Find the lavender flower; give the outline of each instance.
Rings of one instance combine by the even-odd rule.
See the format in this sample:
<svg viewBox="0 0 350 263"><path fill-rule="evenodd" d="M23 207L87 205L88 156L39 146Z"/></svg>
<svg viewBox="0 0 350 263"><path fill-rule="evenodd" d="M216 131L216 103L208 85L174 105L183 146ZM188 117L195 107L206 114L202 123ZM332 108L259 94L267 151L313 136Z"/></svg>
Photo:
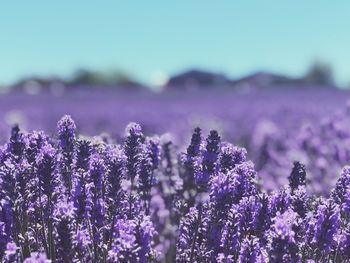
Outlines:
<svg viewBox="0 0 350 263"><path fill-rule="evenodd" d="M227 208L229 209L232 205L235 200L233 199L236 195L235 181L233 180L232 176L222 173L218 173L218 175L214 176L211 181L211 186L210 197L212 202L215 202L217 211L218 210L222 210L227 213Z"/></svg>
<svg viewBox="0 0 350 263"><path fill-rule="evenodd" d="M76 256L77 259L83 262L88 262L92 260L92 258L89 249L92 243L87 229L82 228L82 229L77 230L73 240L73 245L75 250Z"/></svg>
<svg viewBox="0 0 350 263"><path fill-rule="evenodd" d="M155 184L155 178L153 174L155 169L158 167L159 163L160 154L159 145L159 139L148 139L144 145L142 145L142 158L140 164L140 169L139 180L138 191L140 192L141 196L146 202L146 210L149 210L150 193L151 189Z"/></svg>
<svg viewBox="0 0 350 263"><path fill-rule="evenodd" d="M208 218L207 242L206 246L212 251L211 256L211 260L214 260L216 256L220 251L220 247L223 229L230 209L234 203L235 191L234 185L232 181L230 176L222 173L218 173L218 175L213 177L211 181L211 187L209 207Z"/></svg>
<svg viewBox="0 0 350 263"><path fill-rule="evenodd" d="M344 167L338 180L337 181L336 185L333 190L332 192L332 196L333 200L339 204L343 203L344 201L344 197L346 193L347 189L350 185L350 166L345 166L347 167Z"/></svg>
<svg viewBox="0 0 350 263"><path fill-rule="evenodd" d="M136 234L136 240L140 248L138 254L139 262L142 263L146 263L152 260L156 260L156 255L152 248L154 236L156 235L156 232L154 227L149 217L138 218L140 219L137 221Z"/></svg>
<svg viewBox="0 0 350 263"><path fill-rule="evenodd" d="M228 177L232 178L235 190L234 195L235 203L237 203L244 197L252 196L256 196L258 192L257 185L256 175L256 171L254 169L253 163L249 162L246 162L239 164L232 170L228 173Z"/></svg>
<svg viewBox="0 0 350 263"><path fill-rule="evenodd" d="M317 248L326 253L329 253L336 244L335 237L339 230L340 226L340 222L339 207L330 200L327 204L318 206L317 211L316 218L313 241L313 245Z"/></svg>
<svg viewBox="0 0 350 263"><path fill-rule="evenodd" d="M220 168L222 172L226 173L233 169L236 165L240 164L246 161L246 159L247 151L243 148L238 148L229 143L222 143L221 147L221 151L219 159L220 159Z"/></svg>
<svg viewBox="0 0 350 263"><path fill-rule="evenodd" d="M72 164L74 160L75 156L75 135L76 125L72 119L69 115L65 115L57 124L59 143L61 149L60 162L59 160L61 176L64 184L69 193L72 189Z"/></svg>
<svg viewBox="0 0 350 263"><path fill-rule="evenodd" d="M22 154L24 150L25 146L25 143L23 134L21 133L19 128L18 125L16 125L12 128L11 133L10 141L8 144L7 151L11 153L11 154L14 158L17 161L22 158Z"/></svg>
<svg viewBox="0 0 350 263"><path fill-rule="evenodd" d="M161 171L158 175L158 184L164 200L168 208L174 208L169 210L172 215L172 219L176 221L177 226L179 222L179 214L183 211L181 211L186 200L186 197L183 196L184 192L189 193L193 193L194 191L187 192L188 189L192 188L193 185L186 189L185 189L190 183L184 185L182 178L180 178L179 164L176 153L174 145L171 141L166 140L166 141L162 143L162 150L160 170ZM194 177L192 177L191 184L194 183Z"/></svg>
<svg viewBox="0 0 350 263"><path fill-rule="evenodd" d="M216 171L216 164L219 153L221 140L219 135L218 135L217 131L213 130L214 131L211 131L206 141L206 148L204 152L203 153L203 158L201 163L201 167L200 171L196 171L195 178L199 193L200 192L207 191L210 178Z"/></svg>
<svg viewBox="0 0 350 263"><path fill-rule="evenodd" d="M87 189L86 191L87 183L87 177L88 177L87 173L82 172L84 173L76 173L73 177L73 189L71 199L74 205L76 213L76 219L79 224L83 222L83 220L88 218L89 214L87 210L88 203L87 196Z"/></svg>
<svg viewBox="0 0 350 263"><path fill-rule="evenodd" d="M297 245L295 238L295 233L293 229L293 224L295 224L297 215L291 210L287 210L282 214L278 213L274 221L271 232L270 247L269 254L270 262L300 262L299 248Z"/></svg>
<svg viewBox="0 0 350 263"><path fill-rule="evenodd" d="M195 177L198 172L198 161L202 148L202 138L201 129L197 127L194 131L192 135L190 144L187 149L186 154L182 155L182 160L184 168L181 174L182 181L187 183L183 185L183 192L185 200L189 207L192 207L195 202L195 197L197 192L197 188L195 180ZM188 212L188 209L185 210Z"/></svg>
<svg viewBox="0 0 350 263"><path fill-rule="evenodd" d="M350 258L350 230L349 226L346 226L346 227L342 232L339 239L339 246L341 255L343 259L349 260Z"/></svg>
<svg viewBox="0 0 350 263"><path fill-rule="evenodd" d="M224 226L221 239L221 251L220 251L225 257L226 258L237 259L238 255L237 251L239 251L240 245L241 236L239 220L238 207L237 205L233 205L228 214L228 217Z"/></svg>
<svg viewBox="0 0 350 263"><path fill-rule="evenodd" d="M106 201L108 205L109 209L109 214L111 218L116 216L116 213L119 214L123 207L122 201L126 193L125 192L122 187L122 183L125 179L126 175L125 166L126 168L126 157L121 149L116 149L109 151L109 160L107 160L106 191Z"/></svg>
<svg viewBox="0 0 350 263"><path fill-rule="evenodd" d="M271 216L269 208L269 199L267 195L268 194L262 193L257 198L256 208L254 212L253 221L252 223L254 231L256 236L260 238L262 243L266 242L265 238L265 234L270 227L271 223Z"/></svg>
<svg viewBox="0 0 350 263"><path fill-rule="evenodd" d="M16 182L14 174L15 174L16 170L16 166L9 160L8 160L4 162L4 163L0 168L0 176L1 182L0 180L1 187L0 191L1 190L0 194L1 198L3 198L7 199L12 202L14 202L16 198L16 193L15 188Z"/></svg>
<svg viewBox="0 0 350 263"><path fill-rule="evenodd" d="M114 235L114 242L112 248L108 253L108 257L111 262L119 261L122 262L149 262L152 258L152 243L153 237L155 233L152 224L147 217L146 217L135 220L127 220L121 219L117 220L115 227Z"/></svg>
<svg viewBox="0 0 350 263"><path fill-rule="evenodd" d="M255 218L258 214L257 212L260 207L255 197L244 197L240 202L238 206L239 224L240 230L240 234L245 237L245 236L249 236L253 234L254 232L254 223L258 220Z"/></svg>
<svg viewBox="0 0 350 263"><path fill-rule="evenodd" d="M290 194L290 189L286 187L284 188L282 188L278 191L273 194L270 199L270 209L272 217L274 217L278 212L283 214L285 212L289 209L292 203L292 198Z"/></svg>
<svg viewBox="0 0 350 263"><path fill-rule="evenodd" d="M89 167L90 159L90 157L92 153L92 147L90 142L86 140L79 140L77 143L77 149L76 168L78 169L82 169L85 171L87 171Z"/></svg>
<svg viewBox="0 0 350 263"><path fill-rule="evenodd" d="M94 198L102 197L104 194L105 189L104 188L104 177L106 168L105 165L104 160L98 154L94 154L91 158L90 160L89 175L93 186L92 190Z"/></svg>
<svg viewBox="0 0 350 263"><path fill-rule="evenodd" d="M67 153L72 153L74 150L74 145L76 129L76 126L74 122L71 117L72 116L66 115L61 118L57 124L58 136L60 142L60 146L66 154Z"/></svg>
<svg viewBox="0 0 350 263"><path fill-rule="evenodd" d="M301 218L305 218L307 214L308 210L307 204L308 200L305 187L301 186L296 189L291 197L292 201L291 199L292 206L294 211L298 213L298 214Z"/></svg>
<svg viewBox="0 0 350 263"><path fill-rule="evenodd" d="M13 216L13 212L11 206L8 201L7 201L3 199L3 200L0 201L0 257L1 259L4 254L6 249L7 244L12 241L12 234L14 222Z"/></svg>
<svg viewBox="0 0 350 263"><path fill-rule="evenodd" d="M187 149L187 156L190 157L195 157L199 155L200 153L202 140L201 129L198 127L194 129L194 132L191 139L191 142L188 148Z"/></svg>
<svg viewBox="0 0 350 263"><path fill-rule="evenodd" d="M33 164L35 161L36 157L40 151L40 150L44 143L47 139L44 133L42 132L37 132L35 131L27 135L25 140L26 142L26 148L25 150L26 156L28 163Z"/></svg>
<svg viewBox="0 0 350 263"><path fill-rule="evenodd" d="M289 185L291 189L292 192L294 192L298 187L307 185L306 184L306 170L304 165L299 162L294 162L294 165L291 173L289 177Z"/></svg>
<svg viewBox="0 0 350 263"><path fill-rule="evenodd" d="M114 262L119 260L122 262L132 262L132 260L138 260L137 253L137 247L135 233L136 223L130 220L119 219L115 225L115 229L114 234L115 232L114 243L112 249L108 253L109 261Z"/></svg>
<svg viewBox="0 0 350 263"><path fill-rule="evenodd" d="M205 247L206 238L205 234L206 224L205 220L205 215L203 215L203 209L200 205L199 209L195 208L196 207L191 208L187 214L182 220L180 224L178 241L177 245L176 262L201 262L209 259Z"/></svg>
<svg viewBox="0 0 350 263"><path fill-rule="evenodd" d="M60 201L55 207L53 214L56 235L55 240L56 238L56 252L57 262L62 262L62 263L71 261L74 257L73 243L74 223L74 218L75 216L74 211L74 207L72 202Z"/></svg>
<svg viewBox="0 0 350 263"><path fill-rule="evenodd" d="M263 263L268 262L268 259L264 252L264 249L260 247L260 245L258 239L252 238L254 239L245 239L242 243L240 254L238 258L238 262L241 263Z"/></svg>
<svg viewBox="0 0 350 263"><path fill-rule="evenodd" d="M55 192L57 185L57 179L55 173L55 167L56 163L55 162L56 150L49 144L45 144L40 151L36 158L37 173L39 181L39 186L42 193L49 197L52 197Z"/></svg>
<svg viewBox="0 0 350 263"><path fill-rule="evenodd" d="M133 186L135 177L139 174L139 169L141 153L141 146L144 140L140 125L139 125L135 123L131 123L127 126L126 130L127 136L124 146L124 148L125 154L127 158L127 175Z"/></svg>
<svg viewBox="0 0 350 263"><path fill-rule="evenodd" d="M348 187L344 196L344 200L341 206L341 210L345 215L345 216L349 218L350 216L350 186L349 189Z"/></svg>

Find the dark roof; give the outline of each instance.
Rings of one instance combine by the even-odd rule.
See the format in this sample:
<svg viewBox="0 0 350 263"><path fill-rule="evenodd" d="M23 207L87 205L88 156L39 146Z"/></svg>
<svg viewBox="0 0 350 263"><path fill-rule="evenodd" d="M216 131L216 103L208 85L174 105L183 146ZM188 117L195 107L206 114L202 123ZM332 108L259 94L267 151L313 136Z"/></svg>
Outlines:
<svg viewBox="0 0 350 263"><path fill-rule="evenodd" d="M240 89L244 88L249 89L262 88L278 86L301 84L301 79L293 78L282 75L275 74L266 72L259 72L252 74L236 80L231 82L235 87Z"/></svg>
<svg viewBox="0 0 350 263"><path fill-rule="evenodd" d="M192 88L205 87L221 85L225 85L231 82L224 75L219 73L215 73L201 70L194 69L192 70L186 71L171 77L165 86L185 89Z"/></svg>

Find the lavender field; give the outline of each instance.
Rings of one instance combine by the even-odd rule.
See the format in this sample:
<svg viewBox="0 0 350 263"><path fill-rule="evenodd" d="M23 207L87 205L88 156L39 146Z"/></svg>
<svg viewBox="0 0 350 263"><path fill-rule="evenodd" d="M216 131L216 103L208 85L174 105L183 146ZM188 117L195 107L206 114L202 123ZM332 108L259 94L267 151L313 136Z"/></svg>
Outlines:
<svg viewBox="0 0 350 263"><path fill-rule="evenodd" d="M350 122L349 93L345 91L321 89L289 89L243 93L224 91L190 92L176 93L124 92L89 90L74 90L58 95L46 93L27 95L17 92L0 95L0 135L2 142L0 149L0 256L3 262L269 262L350 262L350 166Z"/></svg>
<svg viewBox="0 0 350 263"><path fill-rule="evenodd" d="M207 130L214 128L220 130L225 139L246 145L244 141L248 139L259 124L268 121L274 123L279 130L299 129L303 124L313 124L333 115L340 110L345 110L350 93L345 91L315 89L303 90L269 90L243 93L221 90L188 93L176 92L155 93L147 92L121 92L110 90L74 90L56 96L48 93L32 95L15 92L0 95L1 138L6 138L8 134L8 127L15 123L19 123L26 130L44 130L50 133L54 132L57 120L65 114L70 114L75 120L79 132L88 135L97 135L101 133L107 133L117 139L124 134L124 128L131 120L140 123L147 134L171 132L180 143L184 143L189 137L193 128L199 126Z"/></svg>
<svg viewBox="0 0 350 263"><path fill-rule="evenodd" d="M336 90L318 89L296 90L298 89L270 90L243 93L217 90L202 92L167 92L159 94L148 92L120 92L113 90L74 90L57 96L47 93L28 95L18 92L0 96L0 138L3 142L8 138L11 125L18 124L23 130L45 130L49 135L55 132L57 120L67 113L75 120L79 134L90 136L104 135L116 142L123 142L125 128L129 122L140 123L146 135L158 135L167 134L180 151L184 150L195 127L199 127L206 133L213 129L217 130L223 139L238 146L246 148L249 158L253 160L266 188L271 189L286 182L287 175L294 160L302 161L310 171L309 180L315 181L309 187L312 192L328 194L327 186L333 186L342 166L348 163L350 157L349 148L350 141L348 107L349 92Z"/></svg>

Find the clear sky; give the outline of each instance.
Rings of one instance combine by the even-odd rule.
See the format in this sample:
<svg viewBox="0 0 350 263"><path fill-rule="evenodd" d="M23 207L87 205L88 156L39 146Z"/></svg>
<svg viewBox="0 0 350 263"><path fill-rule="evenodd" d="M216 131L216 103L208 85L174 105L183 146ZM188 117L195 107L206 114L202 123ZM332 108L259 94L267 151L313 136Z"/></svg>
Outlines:
<svg viewBox="0 0 350 263"><path fill-rule="evenodd" d="M212 1L200 0L148 1L62 0L56 1L34 0L32 1L3 1L0 5L0 83L9 83L22 76L34 74L44 75L54 73L60 75L67 76L77 68L107 69L120 68L130 72L140 80L150 83L163 74L172 74L191 67L198 67L223 72L230 76L236 77L259 70L273 71L297 76L304 73L310 63L318 59L329 62L333 65L338 80L343 84L350 84L350 0L326 0L295 0L291 1L271 0L242 0Z"/></svg>

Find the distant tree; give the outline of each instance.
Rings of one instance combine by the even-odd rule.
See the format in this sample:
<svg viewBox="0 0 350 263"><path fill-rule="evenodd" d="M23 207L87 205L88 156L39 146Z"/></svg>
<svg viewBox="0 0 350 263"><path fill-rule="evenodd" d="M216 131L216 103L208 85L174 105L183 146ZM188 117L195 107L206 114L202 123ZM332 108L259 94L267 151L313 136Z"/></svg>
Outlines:
<svg viewBox="0 0 350 263"><path fill-rule="evenodd" d="M97 72L92 71L84 69L79 69L74 75L71 81L72 84L81 84L94 85L101 84L102 80L103 82L103 77Z"/></svg>
<svg viewBox="0 0 350 263"><path fill-rule="evenodd" d="M107 71L103 72L99 71L95 71L91 70L81 69L76 72L73 77L71 81L72 84L76 85L80 84L89 85L99 85L106 86L119 85L136 84L136 81L127 73L119 70Z"/></svg>
<svg viewBox="0 0 350 263"><path fill-rule="evenodd" d="M118 70L116 70L106 73L106 80L111 83L120 84L124 84L135 83L135 79L129 74L126 72Z"/></svg>
<svg viewBox="0 0 350 263"><path fill-rule="evenodd" d="M305 82L316 85L333 87L335 84L334 80L332 67L329 64L321 62L318 61L313 64L309 69L305 77Z"/></svg>

